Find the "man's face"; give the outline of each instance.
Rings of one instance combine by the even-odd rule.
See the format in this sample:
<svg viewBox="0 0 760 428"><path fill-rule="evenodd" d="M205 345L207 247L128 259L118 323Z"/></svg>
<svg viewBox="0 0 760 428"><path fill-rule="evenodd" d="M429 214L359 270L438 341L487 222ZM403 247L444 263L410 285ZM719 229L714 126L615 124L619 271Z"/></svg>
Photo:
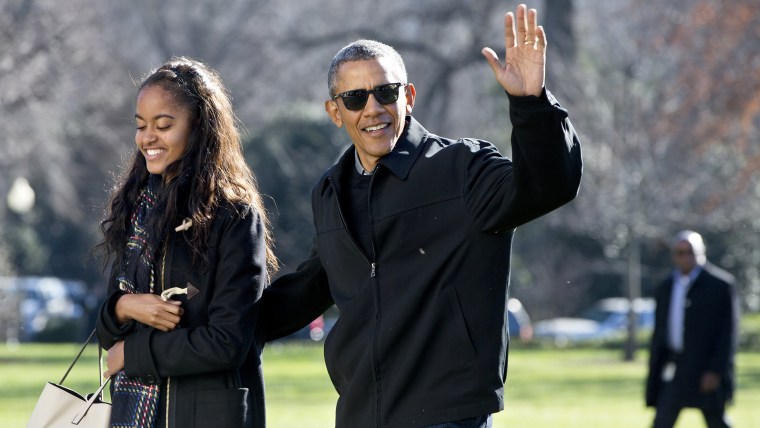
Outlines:
<svg viewBox="0 0 760 428"><path fill-rule="evenodd" d="M687 274L697 265L697 261L691 245L688 241L680 241L674 246L673 255L674 263L678 270L683 274Z"/></svg>
<svg viewBox="0 0 760 428"><path fill-rule="evenodd" d="M399 94L397 102L385 105L380 104L373 94L369 95L366 105L362 109L354 111L347 109L342 99L328 100L324 105L331 119L338 127L344 126L356 149L363 167L369 171L373 169L380 158L391 152L403 132L405 124L405 116L411 113L414 102L415 92L413 84L398 88ZM377 59L347 62L340 65L337 74L336 94L359 89L371 90L380 85L391 83L403 83L396 65L386 57Z"/></svg>

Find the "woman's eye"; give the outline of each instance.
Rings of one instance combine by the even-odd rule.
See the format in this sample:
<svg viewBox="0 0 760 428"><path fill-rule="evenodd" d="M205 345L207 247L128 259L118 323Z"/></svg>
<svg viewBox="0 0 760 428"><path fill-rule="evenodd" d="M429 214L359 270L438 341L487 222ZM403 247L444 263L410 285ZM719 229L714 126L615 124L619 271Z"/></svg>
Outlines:
<svg viewBox="0 0 760 428"><path fill-rule="evenodd" d="M144 130L147 127L143 125L144 126L137 126L136 129L140 131Z"/></svg>
<svg viewBox="0 0 760 428"><path fill-rule="evenodd" d="M170 128L171 126L172 125L168 125L161 127L162 126L158 126L157 129L161 131L164 131Z"/></svg>

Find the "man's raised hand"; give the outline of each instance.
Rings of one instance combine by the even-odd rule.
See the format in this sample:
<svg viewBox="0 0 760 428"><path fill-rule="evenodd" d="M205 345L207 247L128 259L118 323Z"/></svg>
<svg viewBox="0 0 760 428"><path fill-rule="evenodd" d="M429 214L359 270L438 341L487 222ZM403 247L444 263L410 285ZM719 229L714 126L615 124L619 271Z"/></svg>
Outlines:
<svg viewBox="0 0 760 428"><path fill-rule="evenodd" d="M546 39L543 27L537 25L537 13L535 9L527 10L526 4L520 4L517 9L515 18L512 12L508 12L505 16L505 63L501 63L495 51L488 47L483 48L482 53L489 63L497 80L508 93L513 96L540 96L543 90L545 75Z"/></svg>

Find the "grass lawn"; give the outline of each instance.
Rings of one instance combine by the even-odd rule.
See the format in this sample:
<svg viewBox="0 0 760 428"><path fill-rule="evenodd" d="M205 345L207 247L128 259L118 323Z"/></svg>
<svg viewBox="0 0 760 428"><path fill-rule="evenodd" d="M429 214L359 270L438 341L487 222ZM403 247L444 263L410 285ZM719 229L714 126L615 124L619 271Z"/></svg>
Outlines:
<svg viewBox="0 0 760 428"><path fill-rule="evenodd" d="M494 416L494 427L613 427L617 428L650 426L655 411L644 407L643 400L648 351L639 351L634 362L626 363L621 360L622 351L584 349L580 350L537 350L517 349L510 353L510 365L506 389L505 410ZM760 423L760 353L743 353L738 356L739 374L735 405L729 408L728 413L737 427L753 427ZM681 413L676 428L702 427L704 423L700 412L695 409L686 409Z"/></svg>
<svg viewBox="0 0 760 428"><path fill-rule="evenodd" d="M598 427L648 427L654 412L643 407L643 382L645 374L646 351L640 351L634 363L621 362L621 352L592 349L522 349L518 347L510 352L510 366L506 392L506 410L494 415L494 428L528 427L533 428ZM264 355L267 390L268 426L274 428L306 427L310 428L333 427L336 395L325 372L321 344L278 343L268 346ZM77 350L77 345L50 345L26 344L15 349L0 345L0 426L4 428L23 427L46 380L58 381ZM741 353L737 358L739 373L737 399L728 412L737 427L760 426L760 353ZM82 392L92 390L96 385L96 352L92 346L69 376L65 384ZM683 412L676 427L681 428L704 427L700 413L690 409Z"/></svg>

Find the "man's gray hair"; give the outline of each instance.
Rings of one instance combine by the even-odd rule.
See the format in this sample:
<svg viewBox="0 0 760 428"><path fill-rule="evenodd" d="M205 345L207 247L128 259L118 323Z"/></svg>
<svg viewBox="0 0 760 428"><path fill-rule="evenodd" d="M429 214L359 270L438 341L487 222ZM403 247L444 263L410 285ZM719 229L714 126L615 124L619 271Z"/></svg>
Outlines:
<svg viewBox="0 0 760 428"><path fill-rule="evenodd" d="M699 264L704 264L706 260L706 247L702 237L699 233L689 230L684 230L677 233L673 242L674 247L678 242L684 241L689 243L696 258Z"/></svg>
<svg viewBox="0 0 760 428"><path fill-rule="evenodd" d="M328 86L331 98L336 95L337 79L337 72L340 65L347 62L377 59L378 58L389 58L396 64L400 75L401 83L407 84L407 74L403 60L400 55L393 47L377 41L364 39L358 40L342 48L334 57L329 67L328 74Z"/></svg>

